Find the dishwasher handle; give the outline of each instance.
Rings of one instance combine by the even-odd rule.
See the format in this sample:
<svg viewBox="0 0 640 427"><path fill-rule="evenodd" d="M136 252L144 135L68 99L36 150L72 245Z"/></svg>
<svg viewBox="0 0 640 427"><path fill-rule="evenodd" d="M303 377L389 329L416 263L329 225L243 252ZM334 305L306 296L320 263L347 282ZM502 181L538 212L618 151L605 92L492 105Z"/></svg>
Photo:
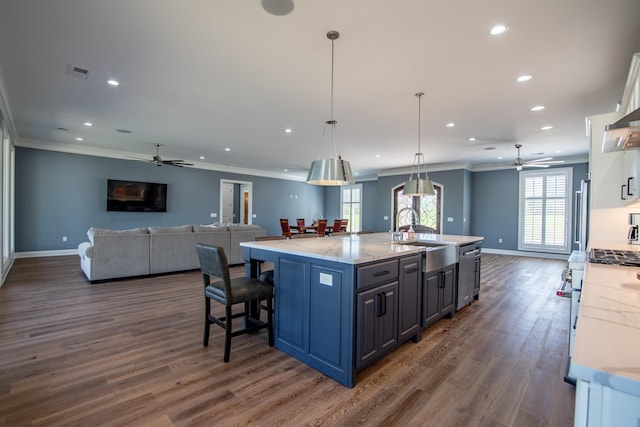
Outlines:
<svg viewBox="0 0 640 427"><path fill-rule="evenodd" d="M462 256L474 256L478 254L480 254L481 250L479 249L475 249L462 253L461 257Z"/></svg>

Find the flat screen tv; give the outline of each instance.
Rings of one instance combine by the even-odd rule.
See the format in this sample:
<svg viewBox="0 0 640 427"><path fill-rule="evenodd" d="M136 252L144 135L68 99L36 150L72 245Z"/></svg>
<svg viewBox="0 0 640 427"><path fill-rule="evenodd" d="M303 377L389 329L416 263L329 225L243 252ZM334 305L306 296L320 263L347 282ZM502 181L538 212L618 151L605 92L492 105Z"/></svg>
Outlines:
<svg viewBox="0 0 640 427"><path fill-rule="evenodd" d="M107 211L136 212L166 212L167 184L118 180L108 179L107 188Z"/></svg>

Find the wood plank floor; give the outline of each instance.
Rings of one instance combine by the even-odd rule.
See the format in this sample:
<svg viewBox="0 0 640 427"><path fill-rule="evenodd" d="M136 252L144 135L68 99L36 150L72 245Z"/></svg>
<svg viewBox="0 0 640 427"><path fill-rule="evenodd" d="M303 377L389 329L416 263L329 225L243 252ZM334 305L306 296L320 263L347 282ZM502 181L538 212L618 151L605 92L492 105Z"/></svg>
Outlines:
<svg viewBox="0 0 640 427"><path fill-rule="evenodd" d="M78 256L18 259L0 291L0 426L240 426L244 425L439 426L572 426L575 388L563 382L567 348L569 299L555 297L554 290L559 284L563 261L483 254L481 299L423 332L421 343L409 342L358 375L356 386L350 390L266 344L266 332L233 338L230 363L222 363L223 334L221 328L213 327L209 347L202 347L203 302L201 276L197 271L90 285L80 270ZM243 274L243 267L232 267L233 274Z"/></svg>

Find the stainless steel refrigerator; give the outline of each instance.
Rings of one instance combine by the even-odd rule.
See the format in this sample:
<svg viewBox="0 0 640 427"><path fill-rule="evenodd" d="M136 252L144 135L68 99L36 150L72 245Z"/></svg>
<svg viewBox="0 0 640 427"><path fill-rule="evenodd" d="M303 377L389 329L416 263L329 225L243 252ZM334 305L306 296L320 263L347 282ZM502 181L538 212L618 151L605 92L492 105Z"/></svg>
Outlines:
<svg viewBox="0 0 640 427"><path fill-rule="evenodd" d="M589 215L590 197L589 193L590 187L590 180L582 180L581 182L580 189L575 192L574 209L574 235L575 243L579 245L578 251L586 251L589 237Z"/></svg>

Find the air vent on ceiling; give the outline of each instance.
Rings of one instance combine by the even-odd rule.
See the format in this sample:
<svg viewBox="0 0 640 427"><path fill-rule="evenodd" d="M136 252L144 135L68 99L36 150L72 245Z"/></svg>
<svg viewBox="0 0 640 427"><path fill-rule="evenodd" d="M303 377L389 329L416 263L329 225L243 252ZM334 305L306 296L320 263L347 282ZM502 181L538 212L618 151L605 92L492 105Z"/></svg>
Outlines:
<svg viewBox="0 0 640 427"><path fill-rule="evenodd" d="M68 74L85 79L88 79L89 72L90 71L84 68L72 65L69 65L67 71Z"/></svg>

